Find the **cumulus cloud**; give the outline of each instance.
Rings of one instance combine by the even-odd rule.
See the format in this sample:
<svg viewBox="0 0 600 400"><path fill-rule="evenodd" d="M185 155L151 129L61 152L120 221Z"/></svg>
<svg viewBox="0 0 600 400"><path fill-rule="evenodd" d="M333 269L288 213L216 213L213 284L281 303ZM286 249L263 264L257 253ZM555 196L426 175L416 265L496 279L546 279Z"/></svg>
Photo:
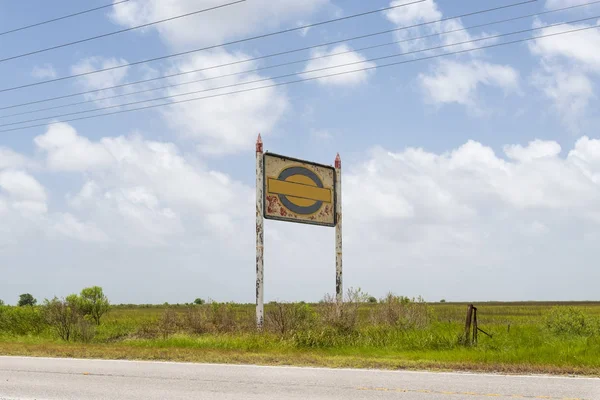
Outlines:
<svg viewBox="0 0 600 400"><path fill-rule="evenodd" d="M600 73L600 57L595 50L600 44L600 34L596 29L592 29L569 34L554 36L550 39L538 39L530 43L529 47L531 54L539 59L539 68L533 73L532 82L553 104L555 110L565 126L572 132L577 134L582 130L589 112L590 105L596 98L595 92L594 77ZM589 24L574 24L557 27L546 27L540 31L540 35L545 35L594 26ZM536 21L534 26L543 27L541 21Z"/></svg>
<svg viewBox="0 0 600 400"><path fill-rule="evenodd" d="M313 51L310 58L316 58L308 62L301 77L308 78L347 72L367 68L372 68L377 65L373 62L365 62L366 58L359 53L354 51L346 44L341 44L328 51L327 49ZM334 76L317 80L317 82L323 85L344 86L354 86L366 82L368 78L373 72L373 70L369 70ZM354 64L346 66L336 68L337 65ZM325 70L313 72L308 72L311 71L319 70L329 68Z"/></svg>
<svg viewBox="0 0 600 400"><path fill-rule="evenodd" d="M508 144L500 154L484 144L472 140L448 152L436 153L417 148L392 150L377 147L359 157L362 161L344 163L344 233L346 286L361 286L377 296L389 291L435 299L442 296L459 300L560 299L583 299L595 296L598 273L590 262L599 256L596 237L600 220L600 141L583 136L569 150L552 141L537 140L524 144ZM52 166L43 174L54 180L75 184L41 186L34 169L0 168L0 213L3 217L0 239L0 269L18 262L26 271L38 271L39 282L13 271L11 285L2 292L14 294L26 287L45 296L72 292L91 281L103 285L116 301L185 301L198 293L222 300L253 301L254 188L206 166L201 158L185 153L173 143L150 141L138 135L86 139L67 125L60 125L35 139L42 161ZM267 299L316 299L333 288L334 233L329 229L268 221L266 228ZM89 154L91 162L58 162L59 154ZM495 281L494 285L477 285L484 276ZM137 291L126 290L135 281ZM540 285L539 274L549 277ZM35 255L28 249L35 242Z"/></svg>
<svg viewBox="0 0 600 400"><path fill-rule="evenodd" d="M428 48L443 45L453 45L435 52L439 53L473 49L492 42L495 39L483 40L473 43L457 44L477 39L482 39L491 35L484 33L476 35L464 29L465 27L460 18L428 24L431 22L439 20L444 17L436 2L432 0L404 7L393 9L386 12L387 19L399 27L404 27L427 23L423 26L407 29L398 30L395 34L401 49L406 52L413 51L419 51ZM416 37L439 34L440 35L416 40L411 40ZM389 5L403 4L402 0L394 0Z"/></svg>
<svg viewBox="0 0 600 400"><path fill-rule="evenodd" d="M255 0L257 1L243 3L163 24L156 25L152 28L157 30L165 42L174 47L181 47L195 45L214 45L242 35L246 35L267 29L274 29L285 23L295 22L300 18L311 14L329 3L329 0L282 0L275 2L267 0ZM111 16L114 22L127 27L138 25L195 11L201 8L210 8L224 3L217 0L207 0L202 2L200 7L193 7L187 0L172 0L167 2L160 0L133 0L115 7Z"/></svg>
<svg viewBox="0 0 600 400"><path fill-rule="evenodd" d="M480 108L477 96L479 86L495 87L503 89L505 93L518 91L519 85L519 74L515 69L507 65L499 65L475 60L466 62L449 61L445 60L435 66L433 74L419 74L419 81L428 101L435 104L456 103L464 105L476 110Z"/></svg>
<svg viewBox="0 0 600 400"><path fill-rule="evenodd" d="M281 88L272 87L258 90L205 99L176 105L167 109L163 114L168 125L175 131L186 137L197 141L199 150L203 153L216 155L233 153L251 147L259 132L269 134L288 108L287 97ZM196 94L178 96L175 101L211 96L273 85L274 81L255 73L242 73L257 67L255 62L236 64L234 63L251 58L243 53L232 54L219 50L191 57L175 66L171 73L196 70L201 70L173 80L175 82L203 81L197 83L168 89L168 95L179 95L192 92L204 91ZM210 68L217 65L232 64L226 67ZM237 75L219 78L221 75L237 74ZM219 87L237 85L223 89Z"/></svg>
<svg viewBox="0 0 600 400"><path fill-rule="evenodd" d="M510 66L481 61L482 51L461 54L453 61L439 61L436 66L432 68L433 73L419 73L419 82L426 101L435 104L444 104L455 103L463 105L479 114L483 114L483 108L478 102L478 90L480 86L498 87L508 91L515 92L518 87L519 74ZM399 46L405 52L413 52L439 46L449 46L440 49L428 51L417 56L447 53L475 49L493 42L497 39L480 40L492 35L487 33L475 34L467 30L460 19L452 19L434 23L414 28L398 30L395 34L400 41ZM445 17L434 0L385 12L388 19L399 27L409 26L437 21ZM421 36L429 36L425 39L411 40ZM401 1L392 1L392 5L401 4ZM474 40L479 41L468 43L464 43ZM460 58L468 58L465 62Z"/></svg>

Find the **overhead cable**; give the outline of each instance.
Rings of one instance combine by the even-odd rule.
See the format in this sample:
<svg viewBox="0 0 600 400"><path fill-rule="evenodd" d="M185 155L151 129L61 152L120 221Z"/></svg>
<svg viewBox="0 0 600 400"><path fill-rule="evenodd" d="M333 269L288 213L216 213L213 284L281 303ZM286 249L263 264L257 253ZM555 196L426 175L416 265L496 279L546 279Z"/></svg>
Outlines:
<svg viewBox="0 0 600 400"><path fill-rule="evenodd" d="M50 51L71 46L78 44L95 40L139 29L158 24L175 20L226 7L244 2L247 0L236 0L236 1L208 8L203 9L188 13L136 26L91 37L58 45L21 54L0 59L0 63Z"/></svg>
<svg viewBox="0 0 600 400"><path fill-rule="evenodd" d="M514 17L441 32L398 40L390 41L385 43L353 49L321 55L299 60L246 70L227 74L219 75L161 86L143 90L135 91L70 103L52 107L48 107L0 116L0 119L46 111L76 106L99 101L107 100L176 87L208 81L258 72L271 69L333 57L393 45L435 37L488 26L514 21L520 19L528 18L540 15L548 12L544 12ZM80 93L87 94L131 85L132 83L99 89ZM173 77L191 73L191 71L172 74L164 77L148 79L142 82L152 81L169 77ZM218 67L207 67L192 72L199 72ZM564 9L556 9L549 12L555 12L561 11ZM233 63L228 63L221 66L228 66ZM600 0L598 0L593 3L600 3Z"/></svg>
<svg viewBox="0 0 600 400"><path fill-rule="evenodd" d="M132 66L189 54L193 53L246 42L282 34L322 25L363 16L401 7L422 3L428 0L416 0L408 3L403 3L387 7L342 17L296 27L251 37L213 45L201 48L173 54L153 58L129 63L126 63L115 66L77 74L17 86L8 88L0 89L0 93L14 90L21 89L74 78ZM536 0L528 0L527 2L538 1Z"/></svg>
<svg viewBox="0 0 600 400"><path fill-rule="evenodd" d="M35 27L70 18L92 12L106 8L112 7L116 5L128 2L129 0L121 0L93 8L70 14L48 20L12 29L6 31L0 32L0 36L2 36L21 31Z"/></svg>
<svg viewBox="0 0 600 400"><path fill-rule="evenodd" d="M378 65L347 71L314 77L305 78L246 89L200 97L174 101L158 104L100 114L38 124L0 130L0 133L70 122L95 118L155 108L186 103L207 99L227 96L298 83L323 79L366 71L379 69L421 61L461 54L468 53L479 50L494 48L546 38L600 28L600 25L594 25L565 31L519 39L507 42L498 43L452 52L438 54L430 56ZM491 39L495 37L487 37L453 44L433 47L402 54L404 55L421 52L431 51L451 46L462 45L478 41ZM166 99L171 98L176 96L165 96L165 97L96 109L92 111L97 111L141 103ZM328 68L322 68L317 70L305 71L301 74L310 73ZM500 35L503 36L525 32L520 31ZM348 63L350 64L339 65L331 68L338 68L356 63ZM84 112L63 114L65 116L79 114ZM20 121L19 123L25 123L32 122L37 120ZM579 20L563 23L564 24L570 24L583 20ZM62 116L55 116L53 117L47 117L42 119L59 118ZM15 125L13 124L5 124L0 126L4 126ZM585 20L600 18L598 16L591 18ZM188 93L181 95L189 95L196 92ZM222 87L213 89L213 90L226 88ZM548 27L541 27L536 29L543 29ZM394 56L389 56L385 58L396 57Z"/></svg>

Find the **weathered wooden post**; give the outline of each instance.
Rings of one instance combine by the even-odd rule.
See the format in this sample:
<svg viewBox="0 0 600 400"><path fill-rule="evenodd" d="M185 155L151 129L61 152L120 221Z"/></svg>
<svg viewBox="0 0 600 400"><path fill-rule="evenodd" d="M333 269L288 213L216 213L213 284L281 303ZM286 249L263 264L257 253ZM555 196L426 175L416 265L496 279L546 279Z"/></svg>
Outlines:
<svg viewBox="0 0 600 400"><path fill-rule="evenodd" d="M264 197L263 195L264 185L263 187L264 172L263 145L260 133L256 142L256 317L257 329L262 330L264 319L264 294L263 283L264 263L263 259L264 249L264 231L263 208Z"/></svg>
<svg viewBox="0 0 600 400"><path fill-rule="evenodd" d="M471 340L470 336L471 324L472 320L473 308L474 308L472 304L471 303L468 307L466 320L465 329L465 344L469 344Z"/></svg>
<svg viewBox="0 0 600 400"><path fill-rule="evenodd" d="M342 267L342 195L341 158L338 152L335 161L335 170L336 174L335 187L335 194L336 202L335 200L336 226L336 234L335 232L336 240L336 300L339 305L343 302L343 290Z"/></svg>
<svg viewBox="0 0 600 400"><path fill-rule="evenodd" d="M477 345L478 341L478 331L477 312L477 308L475 307L473 307L473 344L476 345Z"/></svg>

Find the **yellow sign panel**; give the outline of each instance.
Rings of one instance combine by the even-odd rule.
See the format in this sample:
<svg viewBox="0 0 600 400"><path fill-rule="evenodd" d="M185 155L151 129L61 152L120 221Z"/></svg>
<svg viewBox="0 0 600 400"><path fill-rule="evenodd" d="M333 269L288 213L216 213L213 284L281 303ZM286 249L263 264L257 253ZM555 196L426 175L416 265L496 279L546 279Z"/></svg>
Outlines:
<svg viewBox="0 0 600 400"><path fill-rule="evenodd" d="M264 218L288 221L329 226L335 226L335 169L332 167L272 154L267 152L264 156L264 169L265 173L264 186Z"/></svg>

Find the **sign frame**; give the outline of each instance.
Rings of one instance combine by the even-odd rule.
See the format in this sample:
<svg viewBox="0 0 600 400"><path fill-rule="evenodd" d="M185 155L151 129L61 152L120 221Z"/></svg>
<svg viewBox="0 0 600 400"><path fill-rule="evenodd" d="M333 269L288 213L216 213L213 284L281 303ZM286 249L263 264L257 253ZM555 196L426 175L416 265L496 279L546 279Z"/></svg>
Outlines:
<svg viewBox="0 0 600 400"><path fill-rule="evenodd" d="M338 195L336 190L337 180L336 168L333 166L300 159L266 151L262 154L264 167L263 170L263 215L265 219L280 221L285 222L299 223L311 225L330 227L336 227L338 222L338 214L336 211L336 207L338 200ZM266 156L271 156L289 161L313 166L329 170L332 172L333 180L333 185L331 189L332 193L332 204L333 222L331 223L316 222L299 219L273 216L267 215L267 196L268 178L266 175Z"/></svg>

